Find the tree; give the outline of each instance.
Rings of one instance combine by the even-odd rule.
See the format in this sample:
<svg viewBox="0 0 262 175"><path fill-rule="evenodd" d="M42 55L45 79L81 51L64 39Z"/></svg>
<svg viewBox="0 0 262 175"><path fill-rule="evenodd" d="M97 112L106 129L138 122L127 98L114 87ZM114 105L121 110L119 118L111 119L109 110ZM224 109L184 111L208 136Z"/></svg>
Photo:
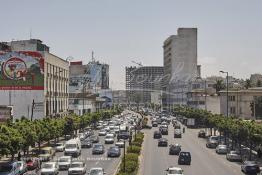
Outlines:
<svg viewBox="0 0 262 175"><path fill-rule="evenodd" d="M257 87L262 87L262 81L260 80L258 80L256 84Z"/></svg>
<svg viewBox="0 0 262 175"><path fill-rule="evenodd" d="M245 82L244 88L245 87L247 89L251 87L252 87L251 80L250 79L246 79Z"/></svg>
<svg viewBox="0 0 262 175"><path fill-rule="evenodd" d="M214 87L216 90L216 92L219 96L219 91L224 90L226 87L224 83L223 84L223 80L216 80L216 84L215 82Z"/></svg>

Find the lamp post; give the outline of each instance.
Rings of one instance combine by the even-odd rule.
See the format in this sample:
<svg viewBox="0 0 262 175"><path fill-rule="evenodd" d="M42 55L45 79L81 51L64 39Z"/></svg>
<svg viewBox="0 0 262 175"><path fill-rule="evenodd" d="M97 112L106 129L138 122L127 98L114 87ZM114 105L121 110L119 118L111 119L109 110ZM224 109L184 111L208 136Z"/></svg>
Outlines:
<svg viewBox="0 0 262 175"><path fill-rule="evenodd" d="M226 74L226 79L227 93L226 91L227 97L227 103L226 101L227 109L227 118L228 116L228 100L229 102L228 95L228 72L224 71L220 71L220 73L222 73Z"/></svg>

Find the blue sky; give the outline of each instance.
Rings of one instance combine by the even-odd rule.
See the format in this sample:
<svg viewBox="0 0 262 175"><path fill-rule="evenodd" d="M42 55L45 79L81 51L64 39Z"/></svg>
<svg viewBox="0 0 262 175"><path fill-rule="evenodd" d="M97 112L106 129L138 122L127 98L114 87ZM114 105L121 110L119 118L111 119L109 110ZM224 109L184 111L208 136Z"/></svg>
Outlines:
<svg viewBox="0 0 262 175"><path fill-rule="evenodd" d="M7 1L1 0L0 13L2 21L0 27L0 41L10 41L13 39L29 39L30 33L30 29L32 29L32 38L38 38L51 47L51 52L63 58L70 56L74 57L75 61L80 60L87 62L91 59L91 51L94 50L96 58L110 65L110 85L115 89L123 89L125 85L125 66L135 65L130 61L142 62L145 65L163 65L163 54L162 46L163 42L169 35L176 34L177 28L182 27L198 27L198 63L202 65L202 74L204 77L208 75L220 75L218 70L224 70L239 78L245 78L249 77L251 73L262 73L261 62L262 64L262 37L261 33L262 25L262 1L258 0L246 1L248 0L221 0L217 1L209 0L134 0L79 0L75 1L57 0L48 0L44 1L32 0L9 0Z"/></svg>

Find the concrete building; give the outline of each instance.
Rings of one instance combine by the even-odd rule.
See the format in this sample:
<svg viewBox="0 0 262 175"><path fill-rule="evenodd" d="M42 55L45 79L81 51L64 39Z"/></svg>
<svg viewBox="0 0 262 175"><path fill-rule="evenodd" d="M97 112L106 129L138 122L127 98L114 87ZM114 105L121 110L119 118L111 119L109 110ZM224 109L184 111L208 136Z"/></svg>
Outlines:
<svg viewBox="0 0 262 175"><path fill-rule="evenodd" d="M49 52L49 46L45 45L41 40L37 39L31 39L29 40L20 40L8 42L7 44L10 46L11 50L16 51L42 51Z"/></svg>
<svg viewBox="0 0 262 175"><path fill-rule="evenodd" d="M229 115L232 115L240 118L247 119L262 119L262 88L249 88L251 89L243 90L229 90L228 99L228 111ZM220 102L221 114L227 115L227 91L220 91Z"/></svg>
<svg viewBox="0 0 262 175"><path fill-rule="evenodd" d="M197 28L179 28L176 35L172 35L165 40L163 45L164 55L163 53L164 61L164 74L165 80L163 86L163 90L166 94L173 94L173 100L171 100L174 104L186 104L186 100L183 99L187 96L186 95L188 87L188 82L200 75L200 67L197 66ZM170 99L169 95L163 97L163 104L166 105L170 103Z"/></svg>
<svg viewBox="0 0 262 175"><path fill-rule="evenodd" d="M69 67L68 62L46 51L40 52L29 49L31 51L24 51L27 50L20 47L21 51L17 50L7 51L0 51L0 62L1 66L0 73L0 99L1 97L0 105L7 106L12 106L13 110L12 112L14 119L20 119L22 116L34 119L42 118L48 116L63 115L67 114L68 106L68 83Z"/></svg>
<svg viewBox="0 0 262 175"><path fill-rule="evenodd" d="M127 106L129 102L128 100L128 96L126 95L128 95L128 91L124 90L115 90L113 91L112 92L112 97L113 105L116 105Z"/></svg>
<svg viewBox="0 0 262 175"><path fill-rule="evenodd" d="M137 101L137 100L142 104L151 102L151 92L154 91L160 91L162 86L163 76L164 71L163 67L159 66L150 66L134 67L130 66L132 67L126 67L126 89L128 92L128 99L131 103ZM139 97L139 100L136 98Z"/></svg>

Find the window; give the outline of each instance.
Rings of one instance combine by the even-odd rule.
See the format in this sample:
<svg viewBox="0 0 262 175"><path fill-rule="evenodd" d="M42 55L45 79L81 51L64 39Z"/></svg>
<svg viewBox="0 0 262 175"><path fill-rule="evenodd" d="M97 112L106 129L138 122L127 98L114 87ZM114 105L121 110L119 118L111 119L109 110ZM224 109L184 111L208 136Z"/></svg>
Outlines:
<svg viewBox="0 0 262 175"><path fill-rule="evenodd" d="M235 96L229 96L228 99L229 97L229 101L235 101Z"/></svg>
<svg viewBox="0 0 262 175"><path fill-rule="evenodd" d="M236 112L236 108L234 107L230 107L230 114L235 114Z"/></svg>

